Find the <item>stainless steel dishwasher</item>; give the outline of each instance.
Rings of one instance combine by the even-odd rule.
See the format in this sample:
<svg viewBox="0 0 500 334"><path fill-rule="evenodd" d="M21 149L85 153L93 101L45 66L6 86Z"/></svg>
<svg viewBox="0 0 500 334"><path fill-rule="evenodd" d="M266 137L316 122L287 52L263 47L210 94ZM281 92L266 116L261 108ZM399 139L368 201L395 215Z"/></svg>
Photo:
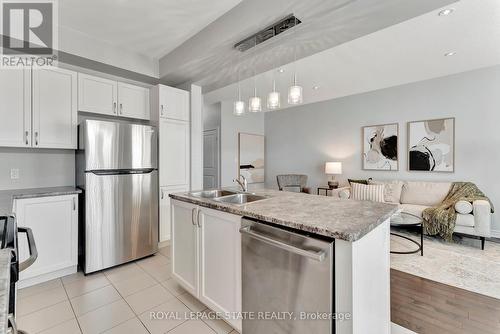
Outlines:
<svg viewBox="0 0 500 334"><path fill-rule="evenodd" d="M296 232L244 218L240 230L242 238L242 286L243 334L302 334L306 333L325 334L335 333L335 322L333 316L335 311L334 302L334 240Z"/></svg>

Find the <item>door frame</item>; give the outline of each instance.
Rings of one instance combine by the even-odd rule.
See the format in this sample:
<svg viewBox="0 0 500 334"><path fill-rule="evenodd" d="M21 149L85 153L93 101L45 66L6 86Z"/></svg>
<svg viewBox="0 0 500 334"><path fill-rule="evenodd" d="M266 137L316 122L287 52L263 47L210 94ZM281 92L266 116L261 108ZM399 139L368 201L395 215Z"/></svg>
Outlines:
<svg viewBox="0 0 500 334"><path fill-rule="evenodd" d="M203 132L203 157L205 153L204 138L206 133L211 132L215 132L217 136L217 146L216 144L218 157L217 160L217 184L215 187L217 188L221 186L221 145L220 136L221 134L220 127L217 127L209 129L204 129ZM205 176L204 171L205 167L203 162L203 177Z"/></svg>

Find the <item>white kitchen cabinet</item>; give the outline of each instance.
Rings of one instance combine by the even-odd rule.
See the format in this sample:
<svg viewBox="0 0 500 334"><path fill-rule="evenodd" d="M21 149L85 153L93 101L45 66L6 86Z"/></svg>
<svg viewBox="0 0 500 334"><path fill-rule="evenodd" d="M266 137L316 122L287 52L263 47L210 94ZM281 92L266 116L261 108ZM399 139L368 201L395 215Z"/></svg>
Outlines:
<svg viewBox="0 0 500 334"><path fill-rule="evenodd" d="M159 119L159 176L160 186L180 186L182 185L189 186L190 176L190 126L188 122L168 119Z"/></svg>
<svg viewBox="0 0 500 334"><path fill-rule="evenodd" d="M116 81L80 73L78 75L78 111L90 112L107 115L117 115L117 83Z"/></svg>
<svg viewBox="0 0 500 334"><path fill-rule="evenodd" d="M20 287L28 286L60 277L76 272L77 266L78 236L78 195L57 196L21 199L15 200L14 207L18 226L31 228L33 233L38 253L38 257L34 264L20 274ZM19 234L19 252L21 262L30 256L25 235Z"/></svg>
<svg viewBox="0 0 500 334"><path fill-rule="evenodd" d="M0 146L17 147L31 147L31 72L27 69L0 69Z"/></svg>
<svg viewBox="0 0 500 334"><path fill-rule="evenodd" d="M172 200L172 265L173 277L186 289L212 310L226 314L230 312L240 312L242 308L241 295L241 238L239 230L241 223L241 217L236 215L202 207L176 200ZM227 322L237 329L241 331L241 320L226 318Z"/></svg>
<svg viewBox="0 0 500 334"><path fill-rule="evenodd" d="M150 119L149 93L149 89L142 87L119 82L118 83L118 110L119 116L142 119Z"/></svg>
<svg viewBox="0 0 500 334"><path fill-rule="evenodd" d="M216 210L200 207L196 216L198 220L197 222L200 227L199 243L200 257L199 300L213 310L224 314L241 311L242 304L241 297L241 238L239 230L241 223L241 217ZM241 320L229 318L227 320L232 326L241 331Z"/></svg>
<svg viewBox="0 0 500 334"><path fill-rule="evenodd" d="M159 85L155 87L157 96L157 106L159 109L158 113L160 117L165 118L187 121L190 119L189 114L190 109L189 106L189 92L184 90L179 89L163 85Z"/></svg>
<svg viewBox="0 0 500 334"><path fill-rule="evenodd" d="M86 112L123 117L150 120L150 102L149 89L144 87L116 81L108 79L80 73L78 76L78 110Z"/></svg>
<svg viewBox="0 0 500 334"><path fill-rule="evenodd" d="M42 69L33 69L32 90L32 129L33 133L32 138L33 147L47 148L76 149L77 121L77 73L72 71L58 68Z"/></svg>
<svg viewBox="0 0 500 334"><path fill-rule="evenodd" d="M172 212L172 275L182 287L194 296L198 296L199 256L198 227L195 223L197 210L197 206L192 204L173 200L171 208Z"/></svg>
<svg viewBox="0 0 500 334"><path fill-rule="evenodd" d="M160 187L160 205L159 228L159 241L162 242L169 240L171 240L171 200L168 194L179 192L186 192L189 190L187 186L179 186L175 187Z"/></svg>

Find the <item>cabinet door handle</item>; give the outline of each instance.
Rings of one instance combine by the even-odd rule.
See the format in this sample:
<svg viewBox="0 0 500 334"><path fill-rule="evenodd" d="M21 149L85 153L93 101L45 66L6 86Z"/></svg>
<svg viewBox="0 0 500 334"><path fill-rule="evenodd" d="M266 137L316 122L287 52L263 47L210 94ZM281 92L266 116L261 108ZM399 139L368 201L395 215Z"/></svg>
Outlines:
<svg viewBox="0 0 500 334"><path fill-rule="evenodd" d="M117 109L116 111L117 103L115 102L113 102L113 111L116 115Z"/></svg>
<svg viewBox="0 0 500 334"><path fill-rule="evenodd" d="M25 131L25 142L27 146L29 144L29 140L28 135L29 137L29 131Z"/></svg>
<svg viewBox="0 0 500 334"><path fill-rule="evenodd" d="M38 146L38 131L35 131L35 146Z"/></svg>
<svg viewBox="0 0 500 334"><path fill-rule="evenodd" d="M123 105L124 104L120 103L120 114L123 114Z"/></svg>
<svg viewBox="0 0 500 334"><path fill-rule="evenodd" d="M160 105L160 116L163 116L164 106L162 105L164 104Z"/></svg>
<svg viewBox="0 0 500 334"><path fill-rule="evenodd" d="M76 211L76 201L74 197L73 198L73 211Z"/></svg>
<svg viewBox="0 0 500 334"><path fill-rule="evenodd" d="M164 192L162 189L161 194L161 199L164 199Z"/></svg>
<svg viewBox="0 0 500 334"><path fill-rule="evenodd" d="M200 210L198 210L197 213L196 219L198 227L202 228L201 227L200 218Z"/></svg>
<svg viewBox="0 0 500 334"><path fill-rule="evenodd" d="M193 208L192 211L192 216L191 214L192 221L192 225L196 226L196 224L194 220L194 215L196 208Z"/></svg>

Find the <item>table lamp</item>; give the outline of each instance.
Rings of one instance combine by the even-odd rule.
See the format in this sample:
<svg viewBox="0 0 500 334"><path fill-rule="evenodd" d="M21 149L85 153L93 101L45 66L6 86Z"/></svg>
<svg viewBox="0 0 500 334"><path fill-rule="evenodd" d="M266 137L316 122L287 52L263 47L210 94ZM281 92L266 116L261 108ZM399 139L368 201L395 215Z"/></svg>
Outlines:
<svg viewBox="0 0 500 334"><path fill-rule="evenodd" d="M326 162L325 167L325 174L330 175L332 175L332 180L328 182L328 186L332 189L338 188L339 184L335 179L335 175L339 175L342 174L342 163L340 162Z"/></svg>

